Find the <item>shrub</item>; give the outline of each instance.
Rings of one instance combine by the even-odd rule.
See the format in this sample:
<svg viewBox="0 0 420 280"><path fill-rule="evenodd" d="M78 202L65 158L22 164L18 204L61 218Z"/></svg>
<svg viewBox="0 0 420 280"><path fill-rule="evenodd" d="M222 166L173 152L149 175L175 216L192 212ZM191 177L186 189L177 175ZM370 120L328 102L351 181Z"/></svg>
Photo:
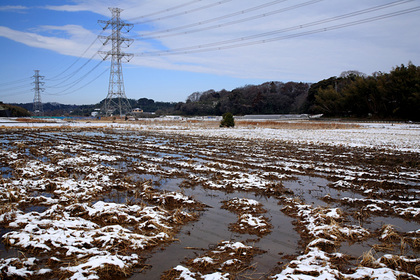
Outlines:
<svg viewBox="0 0 420 280"><path fill-rule="evenodd" d="M232 114L232 113L229 112L222 115L223 118L221 122L220 127L234 127L235 125L234 118Z"/></svg>

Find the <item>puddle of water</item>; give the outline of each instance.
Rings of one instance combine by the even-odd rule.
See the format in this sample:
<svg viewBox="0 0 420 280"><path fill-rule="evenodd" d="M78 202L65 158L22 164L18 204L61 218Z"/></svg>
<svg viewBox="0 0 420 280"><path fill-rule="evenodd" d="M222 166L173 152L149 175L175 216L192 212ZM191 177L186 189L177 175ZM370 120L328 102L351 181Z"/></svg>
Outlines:
<svg viewBox="0 0 420 280"><path fill-rule="evenodd" d="M284 186L294 192L294 194L304 201L304 203L314 205L314 207L319 206L323 207L332 205L331 203L323 201L322 198L328 195L335 199L339 199L344 197L357 198L363 198L361 194L354 193L348 190L339 189L328 187L328 185L332 182L324 178L314 177L301 175L297 176L297 180L283 181Z"/></svg>
<svg viewBox="0 0 420 280"><path fill-rule="evenodd" d="M48 209L50 208L50 207L39 205L31 205L33 206L29 206L24 209L24 211L25 213L34 212L42 213Z"/></svg>
<svg viewBox="0 0 420 280"><path fill-rule="evenodd" d="M153 267L140 273L136 273L129 279L158 279L163 272L181 264L183 260L196 257L198 255L202 255L209 246L215 245L223 240L231 240L244 242L248 239L255 239L255 244L249 244L266 251L266 253L255 256L252 262L257 264L254 273L259 275L266 274L276 267L281 258L280 254L288 255L297 253L299 236L294 230L292 223L293 219L283 214L280 210L282 206L278 204L278 199L256 196L252 193L246 192L238 192L229 194L216 190L211 190L203 189L200 185L192 189L182 189L183 193L209 206L201 215L198 221L184 226L179 234L175 237L178 241L160 249L156 250L146 262ZM258 240L256 235L241 234L228 231L229 224L237 221L237 215L221 208L222 201L231 199L235 197L247 198L256 200L263 204L265 209L269 211L263 215L268 217L273 227L273 231L268 235ZM159 188L169 191L180 191L179 184L183 180L177 179L168 179L163 182ZM201 248L205 250L193 250L187 248Z"/></svg>
<svg viewBox="0 0 420 280"><path fill-rule="evenodd" d="M258 201L264 204L264 209L269 211L265 214L269 219L273 227L271 233L263 238L254 245L267 252L266 253L255 257L251 263L257 263L256 267L255 274L260 276L264 275L268 276L270 272L277 266L278 262L287 262L282 256L298 254L299 249L298 242L300 238L299 234L296 232L292 223L294 219L291 218L279 210L283 207L277 204L278 201L272 198L268 198L265 202L262 198Z"/></svg>
<svg viewBox="0 0 420 280"><path fill-rule="evenodd" d="M224 210L215 208L210 208L209 210L204 212L200 218L200 220L183 227L182 231L175 237L179 240L153 253L153 255L145 262L153 267L150 268L141 273L134 274L130 279L158 279L162 273L180 264L184 260L194 257L203 253L205 250L192 250L187 248L199 248L208 249L209 245L215 245L220 241L234 239L234 237L232 233L228 231L228 223L236 221L236 215Z"/></svg>
<svg viewBox="0 0 420 280"><path fill-rule="evenodd" d="M313 204L322 206L326 206L328 204L321 200L322 197L329 193L327 190L327 185L331 182L323 178L306 176L300 175L302 176L297 176L297 180L288 181L284 181L283 185L294 192L295 196L297 196L301 199L307 204Z"/></svg>
<svg viewBox="0 0 420 280"><path fill-rule="evenodd" d="M265 275L278 266L277 262L282 261L282 255L291 255L298 254L301 249L298 245L300 237L292 225L293 219L279 211L282 207L276 199L242 192L227 194L220 191L203 189L200 185L194 188L180 189L179 185L185 179L160 179L161 176L137 174L131 170L130 162L142 161L140 156L137 160L136 154L166 159L174 162L190 160L202 163L212 162L218 158L231 159L233 167L237 162L236 156L241 158L241 151L248 146L244 145L236 153L221 151L213 151L210 144L206 148L195 146L191 143L174 143L174 140L137 133L105 134L101 132L76 132L64 134L60 133L46 135L58 141L73 141L78 143L103 146L101 150L97 148L69 148L70 153L63 153L71 156L76 155L82 150L93 151L97 153L108 153L111 144L118 140L124 145L116 149L116 154L123 155L126 161L121 162L102 162L106 166L111 166L132 176L135 180L151 179L158 189L170 191L179 191L211 207L201 213L199 220L186 225L181 230L175 237L180 240L154 250L146 261L152 268L133 275L130 279L158 279L163 272L181 263L186 258L191 258L203 254L203 250L192 250L187 247L207 249L223 240L245 241L249 239L255 239L255 244L249 244L267 251L263 254L255 256L252 263L257 263L255 274ZM272 232L258 240L257 236L253 235L234 233L228 230L229 224L236 222L237 218L236 214L220 208L222 200L228 200L234 197L244 197L260 201L268 212L263 215L268 217L273 227ZM343 190L328 187L330 181L324 178L296 175L299 180L289 181L283 181L286 188L290 189L306 203L315 206L332 206L321 199L328 194L335 198L347 197L356 198L364 197L347 189ZM419 230L419 224L399 218L371 216L363 226L373 231L385 224L394 225L397 231L405 232ZM377 244L378 240L373 238L366 241L351 244L344 242L338 251L348 254L357 258L370 249L373 244ZM118 203L125 203L130 197L127 193L114 191L107 195L101 200ZM4 245L0 242L0 254L3 258L6 254L17 255L17 251L11 249L6 252ZM25 210L41 212L47 207L39 206L30 206ZM258 164L242 171L251 173L259 170ZM11 171L0 165L0 171L3 176L7 176ZM136 145L147 145L151 145L148 149L136 151ZM170 165L160 164L163 170L171 169ZM8 231L4 228L0 228L0 237ZM418 191L414 182L409 191ZM160 152L156 148L167 144L169 148L163 147ZM26 136L27 141L33 141L37 139ZM346 207L338 204L333 207ZM212 155L213 152L217 153L217 157ZM173 151L169 147L177 147ZM255 163L261 158L256 157ZM192 149L186 149L191 145ZM357 225L357 221L351 222ZM147 161L153 163L152 159ZM90 137L85 139L80 137Z"/></svg>
<svg viewBox="0 0 420 280"><path fill-rule="evenodd" d="M99 200L97 201L101 201L105 202L110 203L124 204L128 202L136 204L147 204L140 198L135 198L132 194L125 191L112 190L111 192L104 196ZM96 200L95 203L97 202Z"/></svg>
<svg viewBox="0 0 420 280"><path fill-rule="evenodd" d="M364 227L374 230L375 229L381 229L383 225L389 225L387 224L394 226L395 230L401 232L403 232L416 231L420 229L420 224L415 221L411 221L396 217L392 217L374 216L373 215L366 221L365 222Z"/></svg>
<svg viewBox="0 0 420 280"><path fill-rule="evenodd" d="M15 248L11 247L10 248L6 248L5 244L2 242L0 242L0 258L4 258L17 257L19 256L19 250ZM0 227L0 240L2 240L4 235L12 230L8 229L7 229Z"/></svg>
<svg viewBox="0 0 420 280"><path fill-rule="evenodd" d="M12 173L13 171L10 167L2 166L0 164L0 173L1 177L6 178L11 178L13 177Z"/></svg>

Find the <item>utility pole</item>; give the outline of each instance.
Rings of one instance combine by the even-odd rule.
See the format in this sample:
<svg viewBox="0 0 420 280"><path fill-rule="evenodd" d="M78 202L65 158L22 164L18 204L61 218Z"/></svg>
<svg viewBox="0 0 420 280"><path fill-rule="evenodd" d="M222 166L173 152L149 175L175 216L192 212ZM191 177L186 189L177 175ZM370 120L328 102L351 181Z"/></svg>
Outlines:
<svg viewBox="0 0 420 280"><path fill-rule="evenodd" d="M45 90L45 89L40 87L40 85L44 85L44 82L39 81L41 80L45 77L39 75L40 70L34 70L35 73L33 77L34 79L34 83L33 81L34 87L34 89L33 89L35 93L33 103L33 107L34 115L37 116L43 116L43 105L41 101L41 94L39 94Z"/></svg>
<svg viewBox="0 0 420 280"><path fill-rule="evenodd" d="M111 51L99 51L99 53L103 55L103 60L105 60L109 57L111 57L111 64L109 82L108 94L105 100L102 110L108 116L118 109L120 116L124 114L131 113L131 106L125 94L124 81L123 82L122 63L123 58L127 63L135 55L128 53L121 52L121 47L129 47L134 40L120 36L124 28L128 33L134 25L132 24L128 24L120 19L120 14L123 9L115 8L109 8L112 14L112 18L109 20L99 20L98 23L102 25L103 30L106 30L111 25L111 35L107 36L99 36L99 38L104 40L103 45L108 44L111 40L112 46Z"/></svg>

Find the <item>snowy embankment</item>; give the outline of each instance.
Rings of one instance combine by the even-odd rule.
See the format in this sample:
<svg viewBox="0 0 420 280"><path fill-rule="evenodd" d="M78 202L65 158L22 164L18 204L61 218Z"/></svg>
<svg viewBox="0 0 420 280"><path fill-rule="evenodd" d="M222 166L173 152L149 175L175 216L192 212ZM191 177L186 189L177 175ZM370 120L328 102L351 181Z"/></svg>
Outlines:
<svg viewBox="0 0 420 280"><path fill-rule="evenodd" d="M298 123L308 123L308 129L282 128L267 128L256 126L250 127L220 128L212 126L205 126L209 121L201 121L202 125L197 125L184 120L167 123L165 118L159 118L139 123L132 122L118 123L92 122L70 122L48 123L35 123L15 122L1 123L0 128L15 127L26 127L33 128L62 126L65 127L99 127L116 129L137 130L149 130L186 135L207 136L221 138L233 138L271 140L286 141L304 144L308 144L329 145L351 147L363 147L415 152L420 154L420 124L400 123L349 123L349 128L345 129L341 128L336 129L331 125L332 129L320 129L316 127L320 122L302 121L292 121L286 122L291 124ZM333 124L335 122L322 122L323 123ZM346 123L339 122L341 125Z"/></svg>
<svg viewBox="0 0 420 280"><path fill-rule="evenodd" d="M192 135L198 135L219 137L226 138L233 138L271 140L288 141L303 144L312 144L329 145L351 147L360 147L379 148L404 151L408 151L420 153L420 124L384 124L364 123L360 124L360 128L340 129L282 129L260 128L237 128L231 129L227 128L221 129L184 129L170 128L166 131Z"/></svg>

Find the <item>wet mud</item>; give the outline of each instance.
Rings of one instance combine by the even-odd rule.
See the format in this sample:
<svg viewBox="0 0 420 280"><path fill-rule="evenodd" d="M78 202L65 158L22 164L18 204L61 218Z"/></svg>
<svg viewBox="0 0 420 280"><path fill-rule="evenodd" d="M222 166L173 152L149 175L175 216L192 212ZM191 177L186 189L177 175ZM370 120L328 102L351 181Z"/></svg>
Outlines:
<svg viewBox="0 0 420 280"><path fill-rule="evenodd" d="M165 132L115 130L111 129L36 128L0 130L1 160L0 231L0 273L2 277L31 279L58 278L81 279L85 277L140 279L171 279L216 277L213 279L284 279L291 275L313 276L330 275L332 279L352 278L361 279L385 269L396 277L415 279L420 276L420 233L418 229L420 218L420 155L406 151L299 144L284 141L194 136Z"/></svg>

